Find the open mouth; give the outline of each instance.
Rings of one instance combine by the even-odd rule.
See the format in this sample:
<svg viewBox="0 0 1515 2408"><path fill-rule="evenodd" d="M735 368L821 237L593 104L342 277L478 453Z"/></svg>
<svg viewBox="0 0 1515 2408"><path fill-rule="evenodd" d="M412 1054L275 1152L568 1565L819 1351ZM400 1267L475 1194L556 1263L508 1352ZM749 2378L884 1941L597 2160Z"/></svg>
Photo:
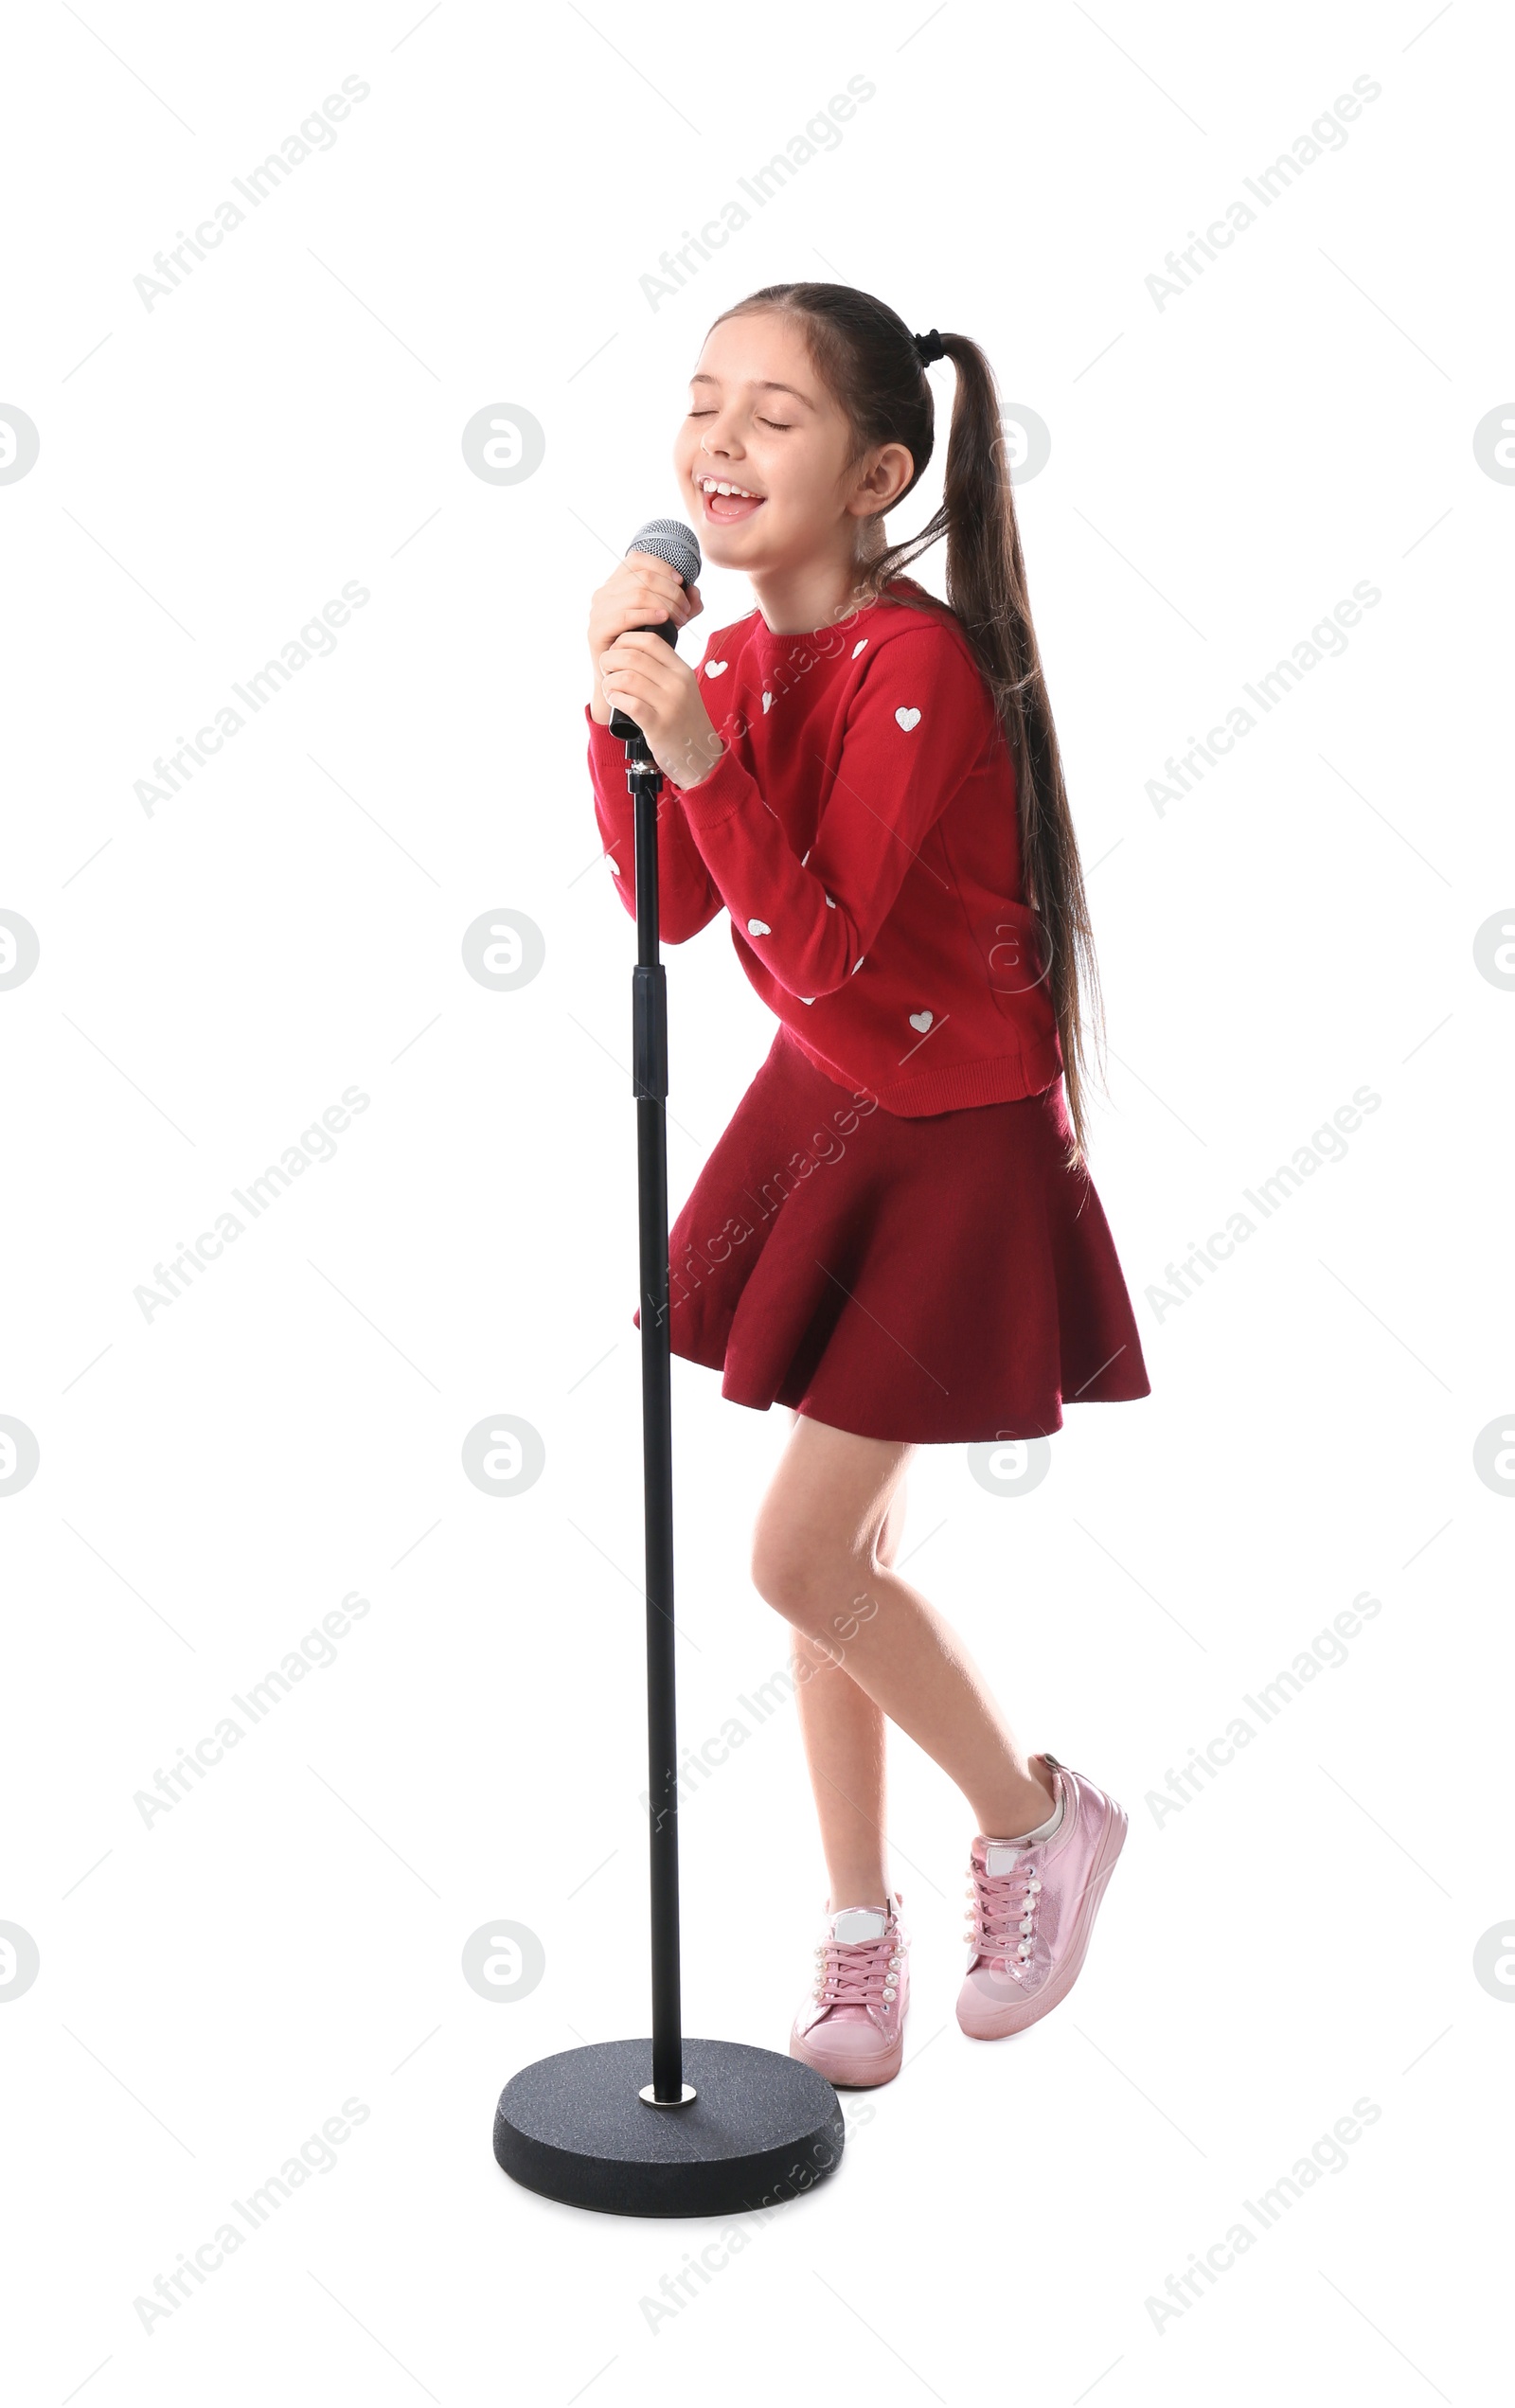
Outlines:
<svg viewBox="0 0 1515 2408"><path fill-rule="evenodd" d="M714 523L732 524L754 515L766 498L727 480L701 476L693 481L701 494L705 516Z"/></svg>

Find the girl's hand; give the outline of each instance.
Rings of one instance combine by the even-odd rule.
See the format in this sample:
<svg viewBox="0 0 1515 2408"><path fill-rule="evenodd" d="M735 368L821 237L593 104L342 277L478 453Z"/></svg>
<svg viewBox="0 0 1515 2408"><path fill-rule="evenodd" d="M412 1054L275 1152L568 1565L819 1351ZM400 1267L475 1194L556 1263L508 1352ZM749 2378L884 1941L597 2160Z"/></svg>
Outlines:
<svg viewBox="0 0 1515 2408"><path fill-rule="evenodd" d="M715 764L725 749L708 716L696 674L661 637L646 629L634 629L620 635L599 657L599 687L611 705L618 705L641 728L660 770L680 788L696 785Z"/></svg>
<svg viewBox="0 0 1515 2408"><path fill-rule="evenodd" d="M645 630L671 618L680 629L704 609L697 585L686 589L673 569L655 555L633 551L624 559L592 598L588 628L588 644L594 676L590 704L592 716L601 724L607 724L612 712L600 690L599 667L601 657L619 636L633 630Z"/></svg>

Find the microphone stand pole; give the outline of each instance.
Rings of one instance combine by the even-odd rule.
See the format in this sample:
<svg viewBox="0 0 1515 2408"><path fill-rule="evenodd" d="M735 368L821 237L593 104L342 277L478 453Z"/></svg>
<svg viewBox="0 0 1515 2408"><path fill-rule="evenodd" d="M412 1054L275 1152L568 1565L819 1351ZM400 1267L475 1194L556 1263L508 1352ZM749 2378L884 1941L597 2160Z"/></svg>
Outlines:
<svg viewBox="0 0 1515 2408"><path fill-rule="evenodd" d="M652 2017L652 2082L641 2095L657 2106L687 2104L696 2094L682 2077L673 1564L668 1230L666 1113L668 1079L666 973L660 962L657 810L663 778L639 729L626 719L627 780L633 800L637 943L633 997L633 1088L636 1099L643 1428Z"/></svg>
<svg viewBox="0 0 1515 2408"><path fill-rule="evenodd" d="M633 804L638 953L633 974L633 1088L636 1102L644 1486L652 2033L648 2040L597 2042L535 2061L511 2078L501 2094L494 2123L495 2159L517 2183L557 2201L602 2212L655 2217L730 2216L797 2197L829 2174L841 2160L845 2132L836 2093L823 2077L795 2059L739 2042L683 2039L681 2014L668 1241L666 1122L668 1074L666 975L659 957L658 803L663 779L639 726L617 708L609 725L626 742L627 778Z"/></svg>

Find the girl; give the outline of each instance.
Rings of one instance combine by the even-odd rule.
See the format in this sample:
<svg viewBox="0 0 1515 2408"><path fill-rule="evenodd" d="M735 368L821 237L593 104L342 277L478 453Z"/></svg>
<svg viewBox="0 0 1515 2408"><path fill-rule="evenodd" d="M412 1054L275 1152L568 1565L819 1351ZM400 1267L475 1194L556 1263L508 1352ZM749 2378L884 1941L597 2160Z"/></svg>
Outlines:
<svg viewBox="0 0 1515 2408"><path fill-rule="evenodd" d="M770 1052L677 1218L669 1241L672 1349L722 1373L722 1395L756 1408L791 1407L792 1432L757 1524L752 1578L792 1629L796 1696L829 1880L826 1922L789 2047L836 2083L876 2085L899 2071L909 1995L908 1945L885 1860L885 1722L902 1727L959 1786L973 1814L961 2028L980 2040L1019 2032L1057 2005L1075 1981L1127 1823L1119 1805L1050 1755L1027 1756L957 1635L895 1569L914 1448L1039 1436L1060 1428L1062 1402L1133 1400L1150 1392L1130 1299L1085 1157L1083 985L1097 1013L1097 981L1078 850L1034 633L991 366L967 336L915 336L883 303L845 285L768 286L722 314L704 340L673 459L707 557L750 578L758 607L711 637L697 671L650 629L698 615L701 598L652 555L632 553L592 599L589 756L597 823L624 906L634 915L634 846L622 745L607 730L615 705L637 721L668 784L659 804L660 910L664 940L683 942L726 908L740 965L780 1023ZM929 363L947 356L957 373L941 507L918 537L890 545L883 522L923 475L935 445ZM945 533L947 607L901 571Z"/></svg>

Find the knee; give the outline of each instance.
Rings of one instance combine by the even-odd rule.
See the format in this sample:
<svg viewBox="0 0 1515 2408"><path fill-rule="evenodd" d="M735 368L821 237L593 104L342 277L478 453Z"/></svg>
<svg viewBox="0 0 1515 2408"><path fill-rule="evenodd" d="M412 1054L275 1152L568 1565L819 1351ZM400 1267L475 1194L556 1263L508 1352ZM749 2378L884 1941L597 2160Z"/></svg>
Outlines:
<svg viewBox="0 0 1515 2408"><path fill-rule="evenodd" d="M759 1595L797 1631L813 1639L832 1642L842 1610L866 1587L870 1566L867 1553L827 1546L775 1520L762 1518L755 1534L750 1575Z"/></svg>
<svg viewBox="0 0 1515 2408"><path fill-rule="evenodd" d="M804 1630L815 1583L814 1553L778 1522L765 1515L759 1519L755 1531L751 1561L751 1578L759 1596L787 1620Z"/></svg>
<svg viewBox="0 0 1515 2408"><path fill-rule="evenodd" d="M754 1538L751 1571L754 1585L765 1601L799 1631L810 1634L823 1626L829 1599L834 1594L835 1569L829 1561L825 1550L778 1521L765 1517L759 1520Z"/></svg>

